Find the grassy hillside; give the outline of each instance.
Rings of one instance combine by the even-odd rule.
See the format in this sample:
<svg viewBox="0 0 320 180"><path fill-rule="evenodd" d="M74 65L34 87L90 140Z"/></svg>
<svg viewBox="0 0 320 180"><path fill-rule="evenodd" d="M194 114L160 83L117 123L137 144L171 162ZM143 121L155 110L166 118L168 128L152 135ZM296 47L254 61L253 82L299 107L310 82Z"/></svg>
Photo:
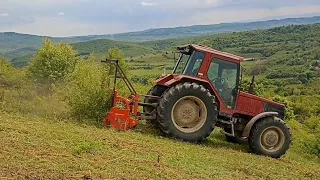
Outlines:
<svg viewBox="0 0 320 180"><path fill-rule="evenodd" d="M0 113L0 137L2 145L0 149L0 175L1 179L13 178L24 179L86 179L90 178L99 179L225 179L320 179L320 165L319 161L303 158L292 148L285 157L279 160L254 155L247 153L246 145L237 145L226 143L220 134L216 133L203 145L190 144L163 138L142 127L130 132L117 132L112 130L98 128L93 126L67 122L62 122L45 119Z"/></svg>
<svg viewBox="0 0 320 180"><path fill-rule="evenodd" d="M85 42L100 39L109 39L119 41L128 41L137 42L155 40L184 37L206 35L222 33L247 31L259 29L266 29L280 26L291 25L309 24L320 23L320 16L314 16L316 17L300 18L290 18L278 20L273 20L263 21L244 23L225 23L213 25L200 25L185 27L167 28L155 29L151 29L143 31L109 35L102 35L80 36L75 37L55 38L50 38L55 42L75 43L80 42ZM30 54L35 53L34 49L38 49L41 45L44 37L40 36L30 35L26 34L10 33L0 33L0 55L11 59ZM20 50L19 54L15 53ZM24 50L28 49L28 51Z"/></svg>

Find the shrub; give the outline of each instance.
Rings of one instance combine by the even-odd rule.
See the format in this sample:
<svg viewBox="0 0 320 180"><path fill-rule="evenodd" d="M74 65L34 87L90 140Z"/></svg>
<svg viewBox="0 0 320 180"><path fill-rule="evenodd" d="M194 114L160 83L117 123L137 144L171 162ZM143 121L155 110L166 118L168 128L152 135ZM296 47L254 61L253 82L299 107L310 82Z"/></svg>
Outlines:
<svg viewBox="0 0 320 180"><path fill-rule="evenodd" d="M286 98L278 96L275 97L271 99L273 100L273 101L284 104L286 107L285 116L286 120L295 120L295 116L294 111L291 104Z"/></svg>
<svg viewBox="0 0 320 180"><path fill-rule="evenodd" d="M95 62L96 59L91 55L87 61L80 61L77 65L74 72L71 76L69 84L69 98L68 100L73 116L80 119L87 118L99 121L103 118L109 109L111 105L111 94L106 84L106 68L99 63Z"/></svg>
<svg viewBox="0 0 320 180"><path fill-rule="evenodd" d="M76 51L72 50L72 46L61 43L55 45L53 42L48 39L45 39L42 48L37 51L37 53L33 56L28 68L28 75L37 82L46 83L54 83L64 79L67 75L73 71L76 61Z"/></svg>
<svg viewBox="0 0 320 180"><path fill-rule="evenodd" d="M119 63L123 70L124 70L125 74L129 68L128 67L128 66L125 61L125 56L123 52L118 48L114 47L116 48L111 48L108 52L108 54L106 56L107 59L119 60Z"/></svg>
<svg viewBox="0 0 320 180"><path fill-rule="evenodd" d="M255 81L253 85L253 94L259 96L263 96L264 94L264 86L262 82L256 81ZM241 91L248 92L250 87L251 81L253 79L243 78L243 80L241 82L240 89Z"/></svg>
<svg viewBox="0 0 320 180"><path fill-rule="evenodd" d="M98 61L92 54L87 60L83 60L77 63L76 67L70 78L68 90L69 92L68 100L73 116L79 119L88 119L95 120L100 122L106 114L110 108L112 104L111 99L112 93L109 89L109 84L112 83L110 78L114 78L113 77L115 71L114 66L110 66L107 64L103 64ZM128 66L125 62L125 57L121 50L117 48L111 48L106 56L109 59L117 59L124 72L127 72ZM118 90L126 93L125 89L120 86L124 84L119 83Z"/></svg>
<svg viewBox="0 0 320 180"><path fill-rule="evenodd" d="M13 67L11 63L6 59L4 58L0 58L0 86L11 87L16 86L20 86L25 80L25 73L23 70L19 70Z"/></svg>
<svg viewBox="0 0 320 180"><path fill-rule="evenodd" d="M293 95L299 96L300 94L301 96L301 90L296 88L293 90Z"/></svg>

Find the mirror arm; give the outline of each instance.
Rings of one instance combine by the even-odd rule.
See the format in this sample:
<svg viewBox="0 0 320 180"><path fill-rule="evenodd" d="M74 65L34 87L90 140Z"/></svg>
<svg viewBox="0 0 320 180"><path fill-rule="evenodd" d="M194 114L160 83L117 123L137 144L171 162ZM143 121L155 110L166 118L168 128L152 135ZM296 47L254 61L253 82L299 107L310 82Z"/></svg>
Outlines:
<svg viewBox="0 0 320 180"><path fill-rule="evenodd" d="M255 76L253 76L252 79L249 89L249 94L253 94L254 90L254 86Z"/></svg>

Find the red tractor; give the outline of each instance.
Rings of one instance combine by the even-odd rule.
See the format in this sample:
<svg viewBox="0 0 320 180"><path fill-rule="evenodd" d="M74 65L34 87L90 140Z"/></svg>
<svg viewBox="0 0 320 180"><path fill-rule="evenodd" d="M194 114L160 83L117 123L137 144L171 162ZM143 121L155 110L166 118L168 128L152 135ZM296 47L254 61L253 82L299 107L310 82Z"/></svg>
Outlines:
<svg viewBox="0 0 320 180"><path fill-rule="evenodd" d="M204 46L190 44L192 45L182 46L177 48L180 52L180 57L174 68L173 74L168 75L157 80L154 87L149 91L148 95L141 95L137 94L133 87L119 66L117 60L110 60L104 61L116 65L116 77L114 83L116 85L116 78L122 78L129 88L132 94L129 98L124 98L118 95L114 87L113 107L104 120L104 125L119 129L126 130L130 129L138 125L138 120L146 119L157 125L167 136L178 139L191 142L203 142L211 133L215 127L223 128L227 141L232 142L238 142L243 140L247 140L250 148L254 153L277 158L281 157L288 150L291 143L291 135L289 129L284 121L285 109L284 105L238 90L241 83L241 76L240 63L245 59L242 57L223 52ZM143 106L143 113L138 112L139 106ZM249 92L253 90L253 78ZM140 97L144 97L144 102L140 102Z"/></svg>

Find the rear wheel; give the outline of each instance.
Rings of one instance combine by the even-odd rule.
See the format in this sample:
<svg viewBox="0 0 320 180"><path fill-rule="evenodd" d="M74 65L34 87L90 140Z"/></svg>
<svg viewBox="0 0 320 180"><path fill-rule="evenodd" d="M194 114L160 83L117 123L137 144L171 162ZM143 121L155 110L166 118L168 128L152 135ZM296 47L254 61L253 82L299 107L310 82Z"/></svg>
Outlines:
<svg viewBox="0 0 320 180"><path fill-rule="evenodd" d="M216 106L215 99L210 93L207 89L202 86L195 83L190 83L186 82L188 83L179 84L171 88L164 93L159 102L159 105L157 109L158 117L158 122L161 129L164 133L171 137L187 141L196 142L200 142L207 138L213 130L215 126L217 119L217 110Z"/></svg>
<svg viewBox="0 0 320 180"><path fill-rule="evenodd" d="M255 153L258 154L268 156L275 158L278 158L285 154L287 150L288 150L291 143L291 136L289 128L287 126L284 121L276 117L268 117L270 118L265 118L257 122L253 127L250 133L248 141L250 149Z"/></svg>

